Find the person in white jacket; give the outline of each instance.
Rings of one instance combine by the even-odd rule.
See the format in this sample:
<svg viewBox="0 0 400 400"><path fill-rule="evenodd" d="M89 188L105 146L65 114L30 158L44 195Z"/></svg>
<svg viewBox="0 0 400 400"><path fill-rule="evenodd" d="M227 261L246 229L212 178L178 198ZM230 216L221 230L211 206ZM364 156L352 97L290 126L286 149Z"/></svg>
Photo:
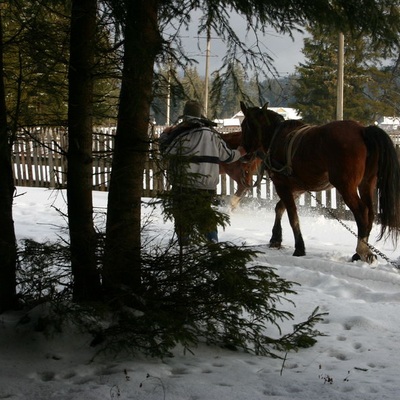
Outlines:
<svg viewBox="0 0 400 400"><path fill-rule="evenodd" d="M242 146L235 150L228 147L217 131L212 128L213 122L203 117L201 105L195 101L188 101L185 106L181 122L161 134L160 139L160 145L169 160L169 169L168 174L172 189L172 203L170 211L175 219L175 230L180 244L185 245L189 243L189 237L199 232L208 242L218 243L217 216L211 206L219 179L219 162L230 163L236 161L247 153Z"/></svg>

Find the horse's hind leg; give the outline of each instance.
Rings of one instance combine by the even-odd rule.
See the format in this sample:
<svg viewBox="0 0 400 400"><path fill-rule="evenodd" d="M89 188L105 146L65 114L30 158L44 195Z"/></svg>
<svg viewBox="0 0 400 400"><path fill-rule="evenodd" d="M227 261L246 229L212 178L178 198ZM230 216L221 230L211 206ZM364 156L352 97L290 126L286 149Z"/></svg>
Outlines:
<svg viewBox="0 0 400 400"><path fill-rule="evenodd" d="M353 213L357 226L358 231L356 253L353 257L353 260L360 259L369 263L372 263L376 258L368 246L369 235L371 230L374 217L372 195L368 186L360 185L360 197L356 191L346 192L341 192L344 201Z"/></svg>
<svg viewBox="0 0 400 400"><path fill-rule="evenodd" d="M375 217L373 197L375 192L376 184L376 177L372 178L374 179L368 181L366 180L363 181L359 188L361 203L365 205L367 215L363 214L366 220L364 229L362 226L361 230L357 223L359 231L357 244L356 253L353 257L353 260L361 259L370 263L372 263L376 258L368 246L368 242L373 223Z"/></svg>

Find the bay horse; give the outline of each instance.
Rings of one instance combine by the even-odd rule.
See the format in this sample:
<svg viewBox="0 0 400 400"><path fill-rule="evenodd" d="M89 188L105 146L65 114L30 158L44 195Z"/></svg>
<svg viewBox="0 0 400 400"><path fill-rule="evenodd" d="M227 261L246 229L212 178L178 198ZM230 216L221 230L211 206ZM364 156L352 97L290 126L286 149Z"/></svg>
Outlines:
<svg viewBox="0 0 400 400"><path fill-rule="evenodd" d="M237 189L231 200L231 209L234 210L238 205L240 201L251 188L257 185L262 176L264 171L262 168L262 160L254 155L249 157L245 156L239 160L232 163L220 163L220 174L226 174L232 178L237 184ZM235 149L242 143L242 131L229 132L221 135L222 139L227 143L230 148ZM257 179L255 183L253 181L253 177L256 173Z"/></svg>
<svg viewBox="0 0 400 400"><path fill-rule="evenodd" d="M378 240L389 237L396 243L398 238L400 225L400 166L394 145L388 134L377 126L364 126L357 122L349 120L332 122L319 126L309 126L298 120L286 120L280 115L268 109L268 103L262 107L248 107L241 101L241 109L245 117L242 123L242 145L249 152L262 151L265 166L280 198L275 208L275 220L269 247L280 248L282 241L281 217L287 209L289 221L293 231L295 244L294 256L302 256L306 254L295 201L305 191L320 191L335 187L353 214L357 225L357 241L356 252L353 256L353 261L360 259L371 264L376 258L367 244L375 216L374 207L374 195L378 189L378 210L381 227Z"/></svg>

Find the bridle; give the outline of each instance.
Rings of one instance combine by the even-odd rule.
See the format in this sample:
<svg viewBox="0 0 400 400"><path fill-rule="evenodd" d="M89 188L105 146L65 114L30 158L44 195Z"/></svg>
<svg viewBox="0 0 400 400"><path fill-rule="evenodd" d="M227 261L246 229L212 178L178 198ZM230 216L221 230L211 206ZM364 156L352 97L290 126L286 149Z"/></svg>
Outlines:
<svg viewBox="0 0 400 400"><path fill-rule="evenodd" d="M253 128L250 124L249 119L246 115L242 123L242 135L243 133L243 126L245 126L245 130L247 127L248 132L255 132L257 137L260 144L259 149L251 151L251 152L247 154L251 154L251 160L254 160L256 158L260 158L262 161L262 172L258 174L258 178L256 182L252 187L257 186L262 178L263 173L265 168L269 169L269 164L267 160L267 155L262 149L262 126L258 119L254 117L253 124L257 125ZM265 119L267 124L270 124L270 119L266 111L262 108L258 109L261 111ZM249 133L245 136L249 137Z"/></svg>
<svg viewBox="0 0 400 400"><path fill-rule="evenodd" d="M262 150L257 150L251 154L257 154L261 158L266 169L272 172L290 176L293 174L292 163L293 158L298 148L303 136L312 126L308 125L304 125L290 132L287 138L286 136L285 142L286 164L283 165L273 161L272 155L274 150L274 145L280 131L279 125L274 129L267 153ZM255 129L260 143L261 141L261 125L256 118L256 125ZM251 127L247 118L245 118L246 127L251 131ZM266 111L262 109L265 118L269 121Z"/></svg>
<svg viewBox="0 0 400 400"><path fill-rule="evenodd" d="M246 182L246 178L247 176L246 172L244 168L241 168L241 174L240 183L247 189L249 189L258 186L259 183L262 178L262 175L260 178L260 168L258 168L258 170L257 179L255 183L253 183L253 180L251 185ZM249 164L256 160L258 158L260 158L257 152L252 152L250 158L248 158L244 160L240 160L241 164Z"/></svg>

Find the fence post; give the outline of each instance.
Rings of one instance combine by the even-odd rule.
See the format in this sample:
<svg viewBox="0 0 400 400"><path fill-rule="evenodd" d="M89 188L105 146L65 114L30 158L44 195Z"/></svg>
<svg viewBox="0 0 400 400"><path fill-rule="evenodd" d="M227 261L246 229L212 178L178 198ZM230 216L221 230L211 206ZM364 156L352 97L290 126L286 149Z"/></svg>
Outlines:
<svg viewBox="0 0 400 400"><path fill-rule="evenodd" d="M56 186L55 169L54 160L53 149L53 145L51 129L47 129L46 135L47 143L46 141L47 149L47 156L48 164L49 176L49 180L50 188L55 188Z"/></svg>
<svg viewBox="0 0 400 400"><path fill-rule="evenodd" d="M20 139L21 138L17 138L17 139L14 143L14 154L15 162L14 162L16 174L17 178L16 178L18 187L19 186L23 186L23 184L21 168L23 168L23 161L21 155L22 153L20 145L21 144Z"/></svg>
<svg viewBox="0 0 400 400"><path fill-rule="evenodd" d="M34 185L39 187L42 186L43 182L41 170L40 149L40 147L36 141L32 140L32 162L34 170ZM37 136L37 132L31 129L30 134L31 137L35 135L35 137Z"/></svg>

